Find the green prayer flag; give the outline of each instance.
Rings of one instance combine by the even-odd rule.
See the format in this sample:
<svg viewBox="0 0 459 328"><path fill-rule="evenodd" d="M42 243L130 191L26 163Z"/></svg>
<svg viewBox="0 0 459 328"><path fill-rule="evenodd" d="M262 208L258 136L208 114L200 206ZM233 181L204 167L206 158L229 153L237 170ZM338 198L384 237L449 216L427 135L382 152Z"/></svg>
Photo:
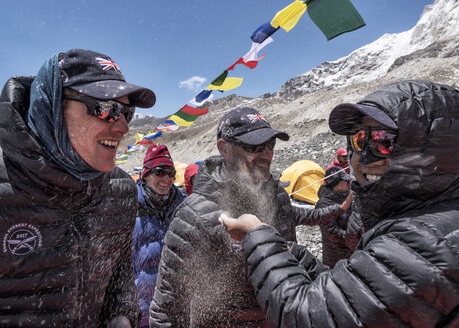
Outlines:
<svg viewBox="0 0 459 328"><path fill-rule="evenodd" d="M215 79L209 84L211 84L215 86L221 86L227 77L228 73L228 70L223 70L225 71L221 74Z"/></svg>
<svg viewBox="0 0 459 328"><path fill-rule="evenodd" d="M329 40L343 33L355 30L365 25L365 23L358 12L349 0L309 0L305 2L308 4L307 10L308 14L311 19L319 28L323 32L327 38Z"/></svg>

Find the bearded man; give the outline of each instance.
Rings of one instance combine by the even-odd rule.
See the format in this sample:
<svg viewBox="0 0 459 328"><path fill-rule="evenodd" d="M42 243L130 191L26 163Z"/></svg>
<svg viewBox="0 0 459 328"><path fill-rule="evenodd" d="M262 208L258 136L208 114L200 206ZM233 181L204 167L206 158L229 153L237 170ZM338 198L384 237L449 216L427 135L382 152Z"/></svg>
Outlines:
<svg viewBox="0 0 459 328"><path fill-rule="evenodd" d="M277 138L286 142L290 137L286 133L273 129L267 120L253 108L244 107L234 109L224 115L217 128L217 146L221 156L213 156L203 162L196 176L192 193L178 208L166 236L154 297L150 307L150 327L269 327L255 298L253 289L246 277L240 243L231 240L217 219L223 213L235 217L247 212L258 216L281 232L282 236L290 242L296 241L295 226L301 224L317 224L328 221L343 213L346 205L335 204L319 210L292 207L288 196L278 180L271 175L270 167Z"/></svg>

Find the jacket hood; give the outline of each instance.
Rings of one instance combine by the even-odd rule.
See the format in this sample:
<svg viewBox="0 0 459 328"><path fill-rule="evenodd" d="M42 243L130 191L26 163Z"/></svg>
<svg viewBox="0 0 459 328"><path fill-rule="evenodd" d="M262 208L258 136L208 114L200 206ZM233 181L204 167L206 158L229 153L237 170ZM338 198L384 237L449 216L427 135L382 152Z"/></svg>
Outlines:
<svg viewBox="0 0 459 328"><path fill-rule="evenodd" d="M195 164L191 164L186 167L184 175L185 188L186 188L187 195L190 195L192 192L193 186L191 183L191 178L196 175L199 168L199 165Z"/></svg>
<svg viewBox="0 0 459 328"><path fill-rule="evenodd" d="M23 118L27 114L28 95L33 77L19 77L10 79L3 90L0 99L1 124L0 125L0 148L5 158L7 158L9 163L13 163L9 169L17 171L17 173L24 178L16 184L19 189L26 190L30 190L31 186L35 186L42 191L33 198L43 197L44 200L48 199L50 195L65 195L82 191L90 192L91 188L93 191L103 181L105 174L90 181L84 181L77 178L70 174L64 169L53 163L51 159L44 153L40 145L31 133Z"/></svg>
<svg viewBox="0 0 459 328"><path fill-rule="evenodd" d="M364 98L358 103L378 107L394 120L398 127L398 136L391 162L386 172L380 180L367 188L363 188L354 183L353 187L357 192L362 204L362 217L366 220L365 224L368 229L381 219L400 214L404 211L426 207L438 202L459 197L459 90L448 86L425 81L412 80L386 85Z"/></svg>

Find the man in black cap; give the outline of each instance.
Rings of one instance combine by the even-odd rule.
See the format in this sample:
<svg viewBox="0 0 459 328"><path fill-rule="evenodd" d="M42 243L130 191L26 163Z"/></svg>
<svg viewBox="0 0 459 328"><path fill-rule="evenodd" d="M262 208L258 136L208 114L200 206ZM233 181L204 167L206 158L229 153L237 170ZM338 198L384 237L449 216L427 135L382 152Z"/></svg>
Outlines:
<svg viewBox="0 0 459 328"><path fill-rule="evenodd" d="M345 211L338 204L322 209L292 208L289 197L278 180L271 175L270 167L277 138L286 142L289 138L286 133L273 129L265 117L253 108L244 107L234 109L223 116L217 128L217 145L220 155L208 158L201 164L194 183L193 192L178 208L166 236L154 297L150 309L150 327L264 327L268 324L254 296L253 290L245 277L243 256L240 250L240 243L231 241L218 220L221 213L235 217L245 213L252 213L264 218L264 221L278 229L286 240L292 242L296 240L295 227L299 224L318 224L329 220Z"/></svg>
<svg viewBox="0 0 459 328"><path fill-rule="evenodd" d="M155 94L149 89L127 83L118 65L107 55L83 49L74 49L67 52L54 55L43 64L36 77L14 77L7 82L1 94L0 141L0 236L2 248L0 252L0 326L16 327L24 326L89 327L133 327L137 325L139 312L131 263L131 238L136 215L137 194L134 182L124 171L114 167L116 151L137 107L151 108L155 102Z"/></svg>
<svg viewBox="0 0 459 328"><path fill-rule="evenodd" d="M346 136L349 144L351 166L356 180L352 185L360 202L361 216L365 231L356 249L349 259L339 261L333 269L324 271L314 280L306 263L300 263L286 251L286 243L273 228L263 224L253 215L242 216L237 220L223 217L222 221L232 236L242 241L242 246L248 265L248 271L258 299L273 327L459 327L459 319L459 90L442 84L416 80L393 83L382 87L356 104L340 104L330 113L329 124L333 132Z"/></svg>

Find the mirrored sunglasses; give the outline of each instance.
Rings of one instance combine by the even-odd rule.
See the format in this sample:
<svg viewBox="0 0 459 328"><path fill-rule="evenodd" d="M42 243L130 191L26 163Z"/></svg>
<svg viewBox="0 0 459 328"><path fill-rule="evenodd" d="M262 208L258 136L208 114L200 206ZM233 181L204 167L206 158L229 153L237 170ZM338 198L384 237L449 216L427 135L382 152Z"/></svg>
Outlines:
<svg viewBox="0 0 459 328"><path fill-rule="evenodd" d="M86 96L76 96L64 95L64 99L68 99L77 101L81 102L85 104L87 108L87 114L100 118L109 122L114 122L121 118L123 114L128 124L130 123L135 113L135 106L131 106L114 100L100 100L96 99Z"/></svg>
<svg viewBox="0 0 459 328"><path fill-rule="evenodd" d="M273 151L276 143L276 138L274 137L262 144L256 145L250 145L242 142L236 139L232 139L226 140L229 142L244 149L244 151L251 153L259 153L263 151L266 147L270 150Z"/></svg>
<svg viewBox="0 0 459 328"><path fill-rule="evenodd" d="M392 155L397 138L397 133L391 130L368 128L359 130L350 136L350 141L352 149L357 153L361 153L365 147L368 143L371 151L377 156L384 157L389 157Z"/></svg>
<svg viewBox="0 0 459 328"><path fill-rule="evenodd" d="M173 168L166 168L156 167L151 169L154 174L158 177L164 177L167 175L171 178L175 178L176 172L177 171Z"/></svg>

